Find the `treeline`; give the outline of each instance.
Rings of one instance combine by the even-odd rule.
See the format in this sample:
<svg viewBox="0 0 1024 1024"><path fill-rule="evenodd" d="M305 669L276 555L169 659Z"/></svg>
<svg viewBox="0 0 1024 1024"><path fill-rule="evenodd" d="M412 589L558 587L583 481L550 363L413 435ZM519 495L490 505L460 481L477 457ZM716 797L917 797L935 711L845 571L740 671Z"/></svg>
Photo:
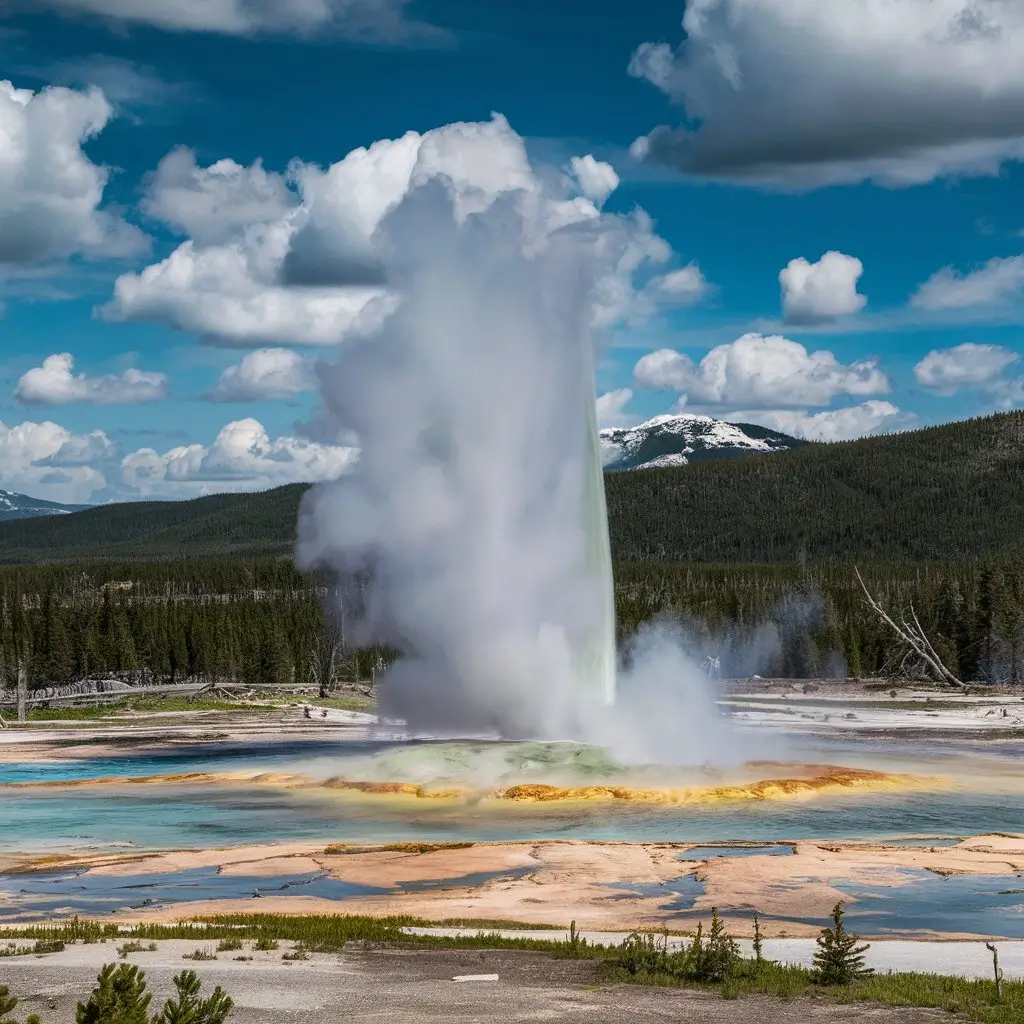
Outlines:
<svg viewBox="0 0 1024 1024"><path fill-rule="evenodd" d="M851 563L819 566L702 565L644 562L616 566L616 602L620 641L659 618L680 624L693 654L720 658L723 676L763 675L798 678L871 677L915 677L922 669L890 629L868 606ZM897 620L914 611L946 666L963 681L1018 684L1024 681L1024 558L967 563L860 566L868 589Z"/></svg>
<svg viewBox="0 0 1024 1024"><path fill-rule="evenodd" d="M339 622L323 616L330 586L325 578L301 575L286 559L242 562L218 560L209 562L144 563L127 566L106 563L80 568L37 567L0 570L0 682L14 686L20 664L26 668L30 687L55 686L91 677L112 676L138 682L171 683L195 680L265 684L306 683L324 671L324 644L328 640L339 647L331 656L338 683L369 678L373 667L393 654L382 649L349 649L344 646Z"/></svg>
<svg viewBox="0 0 1024 1024"><path fill-rule="evenodd" d="M0 681L13 686L20 662L26 667L31 687L58 685L87 678L109 676L156 682L200 680L252 683L308 683L322 670L325 638L337 637L338 623L322 613L331 588L328 579L300 573L285 559L225 560L0 569ZM886 625L868 608L850 565L705 565L651 561L616 565L616 601L621 642L659 619L681 629L694 658L718 657L723 676L772 675L798 678L914 675L919 669ZM914 609L948 667L963 680L1016 683L1024 682L1024 558L953 564L861 566L869 589L896 614ZM394 656L390 651L346 649L339 658L340 679L369 679L372 667Z"/></svg>

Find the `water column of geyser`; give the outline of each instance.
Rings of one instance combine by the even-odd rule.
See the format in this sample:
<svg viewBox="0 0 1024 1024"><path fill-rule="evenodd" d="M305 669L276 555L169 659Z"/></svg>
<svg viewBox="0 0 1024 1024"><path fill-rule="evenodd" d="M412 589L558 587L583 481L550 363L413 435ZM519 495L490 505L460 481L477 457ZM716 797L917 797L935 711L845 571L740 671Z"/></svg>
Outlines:
<svg viewBox="0 0 1024 1024"><path fill-rule="evenodd" d="M580 688L600 705L609 706L614 704L616 693L616 629L612 561L603 465L595 401L586 401L585 408L587 427L586 478L583 513L587 542L587 564L597 596L598 606L594 630L585 637L583 645L577 656L577 671ZM587 378L593 382L592 361L587 361Z"/></svg>
<svg viewBox="0 0 1024 1024"><path fill-rule="evenodd" d="M552 173L540 177L529 164L522 141L500 117L486 125L455 125L421 137L412 171L372 233L374 253L385 273L391 303L379 324L340 345L336 361L320 365L323 430L358 439L361 455L351 472L308 493L300 521L299 561L368 580L359 623L346 616L353 643L389 643L403 653L383 678L378 701L384 717L404 719L412 731L443 735L497 735L514 739L582 739L616 696L616 650L611 558L594 392L594 326L602 303L617 310L636 270L662 246L643 217L606 215Z"/></svg>

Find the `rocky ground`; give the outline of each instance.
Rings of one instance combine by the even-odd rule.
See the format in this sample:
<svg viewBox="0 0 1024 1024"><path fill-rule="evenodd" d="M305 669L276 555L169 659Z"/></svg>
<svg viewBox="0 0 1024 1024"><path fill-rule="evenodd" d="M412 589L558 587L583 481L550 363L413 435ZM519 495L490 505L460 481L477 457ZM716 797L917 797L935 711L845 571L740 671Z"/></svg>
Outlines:
<svg viewBox="0 0 1024 1024"><path fill-rule="evenodd" d="M232 1024L371 1024L393 1021L405 1024L439 1024L445 1022L563 1021L584 1024L620 1024L625 1021L700 1024L734 1024L738 1020L756 1020L761 1024L845 1024L856 1021L877 1024L923 1024L950 1019L947 1012L906 1009L885 1009L868 1005L838 1006L815 1000L782 1001L757 998L744 999L740 1004L706 993L603 983L593 963L552 960L535 954L501 951L354 950L340 954L315 954L309 962L282 962L280 953L255 955L249 963L230 960L234 954L220 954L215 963L188 964L181 955L194 949L195 943L163 942L157 952L133 954L131 960L144 969L158 1005L171 991L171 978L184 967L195 966L207 991L220 984L235 1001ZM115 954L107 945L71 946L64 953L38 960L6 960L2 980L21 1001L19 1014L37 1013L43 1024L63 1024L74 1017L76 1002L91 989L98 969ZM454 982L456 976L498 974L498 981Z"/></svg>

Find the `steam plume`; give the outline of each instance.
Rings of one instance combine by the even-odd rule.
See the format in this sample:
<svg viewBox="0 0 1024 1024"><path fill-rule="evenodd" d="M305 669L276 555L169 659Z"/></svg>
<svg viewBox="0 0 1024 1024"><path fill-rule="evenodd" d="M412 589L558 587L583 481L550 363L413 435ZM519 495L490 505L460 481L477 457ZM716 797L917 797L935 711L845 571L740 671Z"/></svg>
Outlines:
<svg viewBox="0 0 1024 1024"><path fill-rule="evenodd" d="M343 574L364 569L372 580L361 610L362 640L390 641L406 654L389 672L382 688L385 713L404 718L412 728L451 733L487 730L512 738L566 738L608 733L600 694L579 685L577 653L608 629L608 592L595 570L583 513L590 459L595 331L629 312L634 276L647 262L668 257L644 215L612 216L602 212L563 176L530 168L522 142L501 118L485 125L452 125L423 137L411 173L372 234L373 259L384 269L389 310L380 327L345 344L336 363L319 368L325 423L338 436L358 435L363 453L352 473L309 492L300 523L300 558L306 565L325 564Z"/></svg>

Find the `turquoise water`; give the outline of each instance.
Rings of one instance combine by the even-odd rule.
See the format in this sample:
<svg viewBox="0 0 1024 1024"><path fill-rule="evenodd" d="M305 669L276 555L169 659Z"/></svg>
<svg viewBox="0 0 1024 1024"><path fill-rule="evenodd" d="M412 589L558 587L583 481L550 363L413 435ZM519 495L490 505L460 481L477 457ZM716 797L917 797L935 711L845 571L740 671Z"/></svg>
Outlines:
<svg viewBox="0 0 1024 1024"><path fill-rule="evenodd" d="M38 851L74 847L198 848L293 840L378 842L558 838L652 841L700 844L731 842L777 843L803 839L857 839L913 842L915 836L964 836L994 831L1019 832L1024 818L1020 791L833 794L808 799L694 806L592 805L555 806L506 804L393 806L386 801L354 801L324 790L285 790L267 786L222 783L56 789L0 788L0 849ZM331 740L321 741L198 744L52 763L0 763L0 783L71 782L93 778L249 771L301 772L312 777L438 782L474 780L484 787L532 779L584 785L628 774L597 749L568 744L446 743ZM929 756L931 769L982 764L986 775L1016 777L1021 744L958 745L898 744L882 751L860 744L823 744L799 753L808 761L914 770ZM638 768L627 771L632 784L647 785L663 769ZM689 782L701 778L699 769L673 769Z"/></svg>
<svg viewBox="0 0 1024 1024"><path fill-rule="evenodd" d="M306 840L374 842L465 840L491 841L563 838L701 843L734 841L781 842L808 839L892 839L925 834L963 835L1020 830L1023 818L1019 801L999 795L887 794L796 802L686 807L654 807L586 805L555 809L526 805L480 808L427 806L401 809L378 803L348 801L263 787L159 787L56 791L4 791L0 797L5 828L0 833L0 850L46 851L61 848L116 848L127 844L147 849L202 848L272 841Z"/></svg>

